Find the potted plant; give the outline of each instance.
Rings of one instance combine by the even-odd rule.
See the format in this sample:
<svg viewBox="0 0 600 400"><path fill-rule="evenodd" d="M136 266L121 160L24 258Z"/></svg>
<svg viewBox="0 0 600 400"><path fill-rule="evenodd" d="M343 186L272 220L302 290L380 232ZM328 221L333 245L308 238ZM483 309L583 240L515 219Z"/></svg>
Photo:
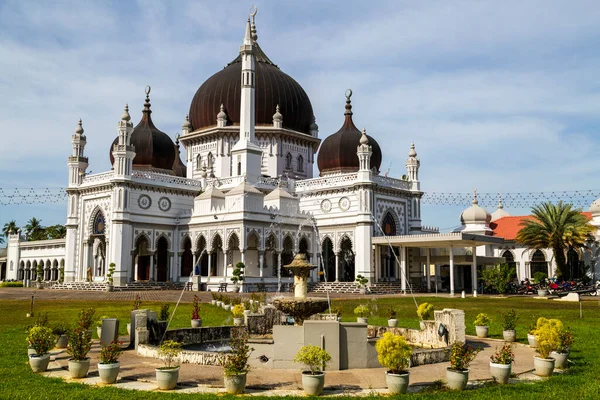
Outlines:
<svg viewBox="0 0 600 400"><path fill-rule="evenodd" d="M222 298L222 308L227 311L231 311L231 298L227 295L223 295Z"/></svg>
<svg viewBox="0 0 600 400"><path fill-rule="evenodd" d="M29 354L29 362L33 372L44 372L47 370L50 359L49 350L53 348L56 341L56 337L53 333L51 328L44 326L33 326L29 331L27 338L27 341L34 351L34 354Z"/></svg>
<svg viewBox="0 0 600 400"><path fill-rule="evenodd" d="M245 309L244 305L240 304L236 304L238 305L233 306L232 311L234 319L234 325L239 326L243 325L244 323L244 313Z"/></svg>
<svg viewBox="0 0 600 400"><path fill-rule="evenodd" d="M139 310L141 307L142 302L139 294L136 294L136 296L133 304L132 311ZM127 323L127 329L128 335L131 335L131 323Z"/></svg>
<svg viewBox="0 0 600 400"><path fill-rule="evenodd" d="M539 357L534 356L534 362L535 374L544 377L552 376L555 365L555 359L550 357L550 353L559 347L559 332L562 328L562 324L560 320L556 319L548 319L541 317L537 320L535 333Z"/></svg>
<svg viewBox="0 0 600 400"><path fill-rule="evenodd" d="M68 328L67 326L61 323L56 323L52 328L53 334L57 335L56 348L63 349L67 347L68 343L68 335L67 337Z"/></svg>
<svg viewBox="0 0 600 400"><path fill-rule="evenodd" d="M449 350L449 357L450 365L446 370L447 385L450 389L457 390L464 390L468 381L469 367L470 364L476 356L481 350L481 348L474 348L461 341L458 341L453 344Z"/></svg>
<svg viewBox="0 0 600 400"><path fill-rule="evenodd" d="M246 377L249 370L248 360L253 349L248 346L248 335L246 329L235 328L232 333L232 337L230 343L232 350L227 356L224 363L224 385L228 394L239 394L243 392L246 385Z"/></svg>
<svg viewBox="0 0 600 400"><path fill-rule="evenodd" d="M98 339L101 339L102 328L102 324L103 320L109 318L108 316L102 316L97 322L96 326L97 330L97 333Z"/></svg>
<svg viewBox="0 0 600 400"><path fill-rule="evenodd" d="M368 320L369 310L368 306L364 305L361 304L354 309L354 313L357 317L357 322L361 323L368 324Z"/></svg>
<svg viewBox="0 0 600 400"><path fill-rule="evenodd" d="M109 345L102 344L98 366L98 371L101 382L105 384L112 384L116 382L120 369L119 357L123 351L119 342L112 341Z"/></svg>
<svg viewBox="0 0 600 400"><path fill-rule="evenodd" d="M503 323L503 337L506 342L516 342L516 325L518 318L518 313L513 309L511 309L506 312L502 313Z"/></svg>
<svg viewBox="0 0 600 400"><path fill-rule="evenodd" d="M491 320L487 314L483 313L479 313L476 318L474 322L477 337L482 338L486 338L488 337L488 333L489 325L491 322Z"/></svg>
<svg viewBox="0 0 600 400"><path fill-rule="evenodd" d="M194 295L194 297L192 307L191 324L192 328L198 328L202 326L202 320L200 316L199 309L199 299L197 295Z"/></svg>
<svg viewBox="0 0 600 400"><path fill-rule="evenodd" d="M406 393L409 383L409 373L407 369L409 364L412 353L412 348L401 335L395 335L390 332L386 332L381 339L376 342L376 350L378 354L378 360L381 365L387 369L386 374L386 381L389 392L393 394L401 394Z"/></svg>
<svg viewBox="0 0 600 400"><path fill-rule="evenodd" d="M539 271L535 273L534 272L533 280L534 284L538 285L538 296L540 297L544 297L548 295L547 285L547 281L548 275L543 272Z"/></svg>
<svg viewBox="0 0 600 400"><path fill-rule="evenodd" d="M417 314L421 321L420 322L421 329L424 329L425 325L423 321L432 320L433 320L434 316L434 309L433 305L427 302L424 302L418 306L417 313Z"/></svg>
<svg viewBox="0 0 600 400"><path fill-rule="evenodd" d="M574 342L574 337L572 331L568 328L561 328L558 332L558 344L555 350L550 353L550 357L555 359L555 368L563 369L566 368L569 354L571 347Z"/></svg>
<svg viewBox="0 0 600 400"><path fill-rule="evenodd" d="M513 351L514 347L514 343L507 343L505 342L501 348L496 350L496 352L490 356L491 361L490 364L490 372L493 379L497 382L503 384L507 384L511 373L511 369L515 356Z"/></svg>
<svg viewBox="0 0 600 400"><path fill-rule="evenodd" d="M238 262L235 266L235 267L232 273L233 276L232 276L231 280L234 284L234 292L237 292L236 293L240 291L240 283L244 281L244 270L245 266L243 262Z"/></svg>
<svg viewBox="0 0 600 400"><path fill-rule="evenodd" d="M182 348L180 343L170 340L165 340L160 346L158 352L159 357L164 360L164 366L155 369L158 388L162 390L171 390L175 388L177 384L180 369L179 364L174 363L182 351Z"/></svg>
<svg viewBox="0 0 600 400"><path fill-rule="evenodd" d="M357 288L359 288L360 295L361 294L366 294L368 280L369 279L359 274L358 276L357 274L355 281Z"/></svg>
<svg viewBox="0 0 600 400"><path fill-rule="evenodd" d="M92 345L92 335L90 329L84 329L79 323L73 330L69 332L69 337L67 349L67 353L71 356L68 361L68 367L71 378L77 379L86 377L90 366L90 360L87 355Z"/></svg>
<svg viewBox="0 0 600 400"><path fill-rule="evenodd" d="M324 370L326 365L331 359L330 354L326 351L315 345L305 345L300 348L293 361L295 362L304 364L308 370L302 371L302 381L304 392L308 395L315 396L321 394L324 386Z"/></svg>
<svg viewBox="0 0 600 400"><path fill-rule="evenodd" d="M398 323L397 317L397 313L391 306L388 310L388 327L397 327Z"/></svg>
<svg viewBox="0 0 600 400"><path fill-rule="evenodd" d="M107 276L107 291L109 292L113 292L113 284L114 280L113 277L116 266L116 264L114 263L110 263L109 266Z"/></svg>
<svg viewBox="0 0 600 400"><path fill-rule="evenodd" d="M536 348L537 346L535 338L536 323L536 319L532 316L529 324L527 324L527 330L528 332L527 337L529 346L533 348Z"/></svg>
<svg viewBox="0 0 600 400"><path fill-rule="evenodd" d="M218 300L220 295L216 292L211 292L211 298L212 296L211 304L213 305L217 305Z"/></svg>
<svg viewBox="0 0 600 400"><path fill-rule="evenodd" d="M332 305L330 308L329 313L335 315L337 320L337 321L341 321L342 307L339 305Z"/></svg>

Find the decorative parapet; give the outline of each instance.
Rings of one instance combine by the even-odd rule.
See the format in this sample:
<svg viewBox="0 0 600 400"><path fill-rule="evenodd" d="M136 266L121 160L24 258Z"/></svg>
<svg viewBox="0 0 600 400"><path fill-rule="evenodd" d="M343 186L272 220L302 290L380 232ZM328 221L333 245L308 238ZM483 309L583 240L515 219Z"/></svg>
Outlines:
<svg viewBox="0 0 600 400"><path fill-rule="evenodd" d="M83 176L83 180L82 184L87 184L99 182L109 181L114 175L113 171L109 171L107 172L90 175Z"/></svg>
<svg viewBox="0 0 600 400"><path fill-rule="evenodd" d="M387 187L404 190L412 190L412 183L408 181L377 175L372 175L372 181L380 186Z"/></svg>
<svg viewBox="0 0 600 400"><path fill-rule="evenodd" d="M439 227L429 226L423 226L422 225L421 230L423 233L434 233L432 234L438 233L439 235Z"/></svg>
<svg viewBox="0 0 600 400"><path fill-rule="evenodd" d="M301 180L296 181L295 186L297 192L303 192L316 190L323 189L329 189L341 186L347 186L353 183L357 180L357 173L348 173L346 174L342 174L330 175L323 177Z"/></svg>
<svg viewBox="0 0 600 400"><path fill-rule="evenodd" d="M164 174L154 172L144 171L135 170L131 176L137 180L141 180L151 182L172 184L189 187L201 189L202 185L200 181L192 179L185 178Z"/></svg>

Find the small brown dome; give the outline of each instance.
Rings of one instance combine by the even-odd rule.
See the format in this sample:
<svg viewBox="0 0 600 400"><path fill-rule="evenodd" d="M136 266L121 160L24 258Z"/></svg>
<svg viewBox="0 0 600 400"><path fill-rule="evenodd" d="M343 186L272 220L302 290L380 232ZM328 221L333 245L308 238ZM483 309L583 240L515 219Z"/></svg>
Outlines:
<svg viewBox="0 0 600 400"><path fill-rule="evenodd" d="M329 136L325 139L319 149L317 161L318 166L321 176L333 173L339 173L354 172L359 170L359 160L357 154L357 148L360 144L362 134L354 124L352 118L351 103L349 95L346 101L345 121L343 125L336 133ZM367 134L368 143L371 147L372 153L370 161L370 168L379 171L382 160L382 152L376 140Z"/></svg>
<svg viewBox="0 0 600 400"><path fill-rule="evenodd" d="M257 126L273 126L273 115L278 104L283 117L283 127L310 135L310 127L313 121L313 109L309 98L301 86L292 78L283 72L269 59L255 41L255 67L256 71L255 100L256 111L255 122ZM239 56L222 70L216 73L203 83L197 91L190 105L189 118L194 130L203 128L216 126L217 114L222 103L228 118L227 125L239 125L240 117L241 75L241 57Z"/></svg>
<svg viewBox="0 0 600 400"><path fill-rule="evenodd" d="M175 174L174 165L176 157L176 151L175 144L169 136L155 127L151 118L150 100L147 94L141 121L134 129L131 137L130 144L134 146L136 155L133 161L133 168L140 170L160 170L156 172ZM111 146L110 157L111 164L115 163L112 153L113 146L119 142L116 137Z"/></svg>

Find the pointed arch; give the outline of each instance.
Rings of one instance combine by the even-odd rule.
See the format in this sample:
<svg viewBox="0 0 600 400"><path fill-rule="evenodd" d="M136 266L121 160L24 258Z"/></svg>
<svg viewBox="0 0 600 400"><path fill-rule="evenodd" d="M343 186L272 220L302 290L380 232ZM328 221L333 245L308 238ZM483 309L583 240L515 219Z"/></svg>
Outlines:
<svg viewBox="0 0 600 400"><path fill-rule="evenodd" d="M396 236L402 233L400 228L401 226L399 218L396 212L392 208L388 208L382 215L382 218L380 224L381 228L386 236Z"/></svg>
<svg viewBox="0 0 600 400"><path fill-rule="evenodd" d="M246 249L248 249L257 250L262 249L262 244L261 242L259 233L254 229L253 229L247 234L246 241Z"/></svg>
<svg viewBox="0 0 600 400"><path fill-rule="evenodd" d="M89 235L106 235L106 215L104 211L99 204L91 211L90 218L88 222L88 231Z"/></svg>
<svg viewBox="0 0 600 400"><path fill-rule="evenodd" d="M278 247L278 243L277 238L274 232L270 232L267 236L266 240L265 241L265 249L271 250L275 251Z"/></svg>
<svg viewBox="0 0 600 400"><path fill-rule="evenodd" d="M233 231L229 233L227 240L227 246L226 250L239 250L240 246L240 240L238 235L237 232Z"/></svg>
<svg viewBox="0 0 600 400"><path fill-rule="evenodd" d="M158 247L158 243L161 238L163 238L166 240L168 247L166 248L170 249L171 247L171 242L167 235L163 232L162 232L155 238L154 247L156 250Z"/></svg>
<svg viewBox="0 0 600 400"><path fill-rule="evenodd" d="M345 233L340 236L340 237L337 244L338 251L341 251L342 249L342 244L346 241L350 242L349 243L349 248L353 248L353 242L349 235L346 233Z"/></svg>
<svg viewBox="0 0 600 400"><path fill-rule="evenodd" d="M184 242L185 244L186 239L190 241L191 244L192 240L189 232L186 232L182 234L180 242L180 251L185 249Z"/></svg>
<svg viewBox="0 0 600 400"><path fill-rule="evenodd" d="M300 172L304 172L304 159L302 155L298 155L297 160L297 171Z"/></svg>
<svg viewBox="0 0 600 400"><path fill-rule="evenodd" d="M289 151L286 155L285 168L289 170L293 169L292 168L293 158L291 153Z"/></svg>
<svg viewBox="0 0 600 400"><path fill-rule="evenodd" d="M161 234L156 242L156 281L161 282L166 282L168 279L170 267L169 258L169 250L170 244L165 234Z"/></svg>
<svg viewBox="0 0 600 400"><path fill-rule="evenodd" d="M190 236L186 234L183 238L181 246L182 246L181 258L180 263L180 276L186 277L191 275L193 268L193 263L192 244Z"/></svg>
<svg viewBox="0 0 600 400"><path fill-rule="evenodd" d="M329 235L326 235L322 238L321 243L322 269L323 275L320 275L322 281L326 281L328 282L335 281L336 277L335 268L335 257L333 241Z"/></svg>
<svg viewBox="0 0 600 400"><path fill-rule="evenodd" d="M344 234L340 239L339 250L339 255L340 281L349 282L353 282L355 279L355 254L353 248L353 244L349 236Z"/></svg>

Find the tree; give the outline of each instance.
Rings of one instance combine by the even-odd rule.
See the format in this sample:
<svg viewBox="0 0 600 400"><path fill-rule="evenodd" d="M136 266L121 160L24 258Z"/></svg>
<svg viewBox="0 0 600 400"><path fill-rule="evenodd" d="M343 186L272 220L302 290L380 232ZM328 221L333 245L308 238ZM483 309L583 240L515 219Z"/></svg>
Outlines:
<svg viewBox="0 0 600 400"><path fill-rule="evenodd" d="M515 270L505 263L500 263L489 269L486 269L482 271L480 280L483 281L486 286L494 289L500 294L506 293L509 285L515 275Z"/></svg>
<svg viewBox="0 0 600 400"><path fill-rule="evenodd" d="M58 224L56 225L49 226L45 228L45 232L47 237L47 239L61 239L65 237L66 235L66 227L63 225Z"/></svg>
<svg viewBox="0 0 600 400"><path fill-rule="evenodd" d="M1 235L0 237L0 244L3 244L5 241L3 237Z"/></svg>
<svg viewBox="0 0 600 400"><path fill-rule="evenodd" d="M568 272L566 256L568 250L586 247L586 243L593 239L593 233L597 230L582 213L580 209L574 209L571 204L566 204L561 201L555 205L549 202L543 203L532 208L532 218L526 220L521 223L522 227L515 238L517 242L531 249L537 249L552 248L556 262L558 275L566 276Z"/></svg>
<svg viewBox="0 0 600 400"><path fill-rule="evenodd" d="M41 226L41 221L34 217L32 217L24 227L29 241L42 240L48 239L46 234L45 228Z"/></svg>
<svg viewBox="0 0 600 400"><path fill-rule="evenodd" d="M8 235L12 232L16 233L19 228L17 227L15 219L5 224L2 230L3 235L8 238Z"/></svg>

